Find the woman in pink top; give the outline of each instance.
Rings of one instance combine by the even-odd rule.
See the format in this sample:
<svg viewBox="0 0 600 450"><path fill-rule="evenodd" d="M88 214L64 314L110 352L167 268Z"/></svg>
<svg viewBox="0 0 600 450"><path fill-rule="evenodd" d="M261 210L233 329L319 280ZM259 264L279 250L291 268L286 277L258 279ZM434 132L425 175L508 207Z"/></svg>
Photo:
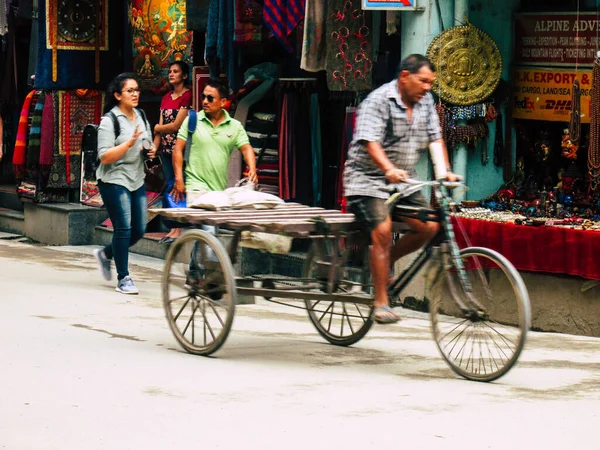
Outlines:
<svg viewBox="0 0 600 450"><path fill-rule="evenodd" d="M160 149L162 153L163 170L166 181L163 200L163 207L169 207L166 198L167 193L171 192L174 184L174 176L172 160L172 154L178 131L192 104L191 90L186 87L186 82L189 77L189 67L182 61L175 61L169 66L168 80L172 90L163 97L160 107L160 117L159 122L154 128L154 141L155 147ZM170 229L169 233L159 242L169 244L180 235L180 229L177 224L166 221L165 225Z"/></svg>

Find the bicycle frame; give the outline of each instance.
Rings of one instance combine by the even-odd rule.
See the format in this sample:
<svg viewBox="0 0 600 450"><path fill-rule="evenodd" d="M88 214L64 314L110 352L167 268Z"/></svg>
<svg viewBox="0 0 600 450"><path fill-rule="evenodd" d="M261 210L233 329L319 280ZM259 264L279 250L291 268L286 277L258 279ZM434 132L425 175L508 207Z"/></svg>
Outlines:
<svg viewBox="0 0 600 450"><path fill-rule="evenodd" d="M481 314L483 308L480 303L471 296L472 287L467 275L466 269L462 260L448 212L450 207L449 196L442 191L445 185L441 182L430 182L422 184L431 186L434 190L439 206L435 209L428 209L404 206L400 205L396 207L393 214L393 218L409 218L416 219L426 222L436 222L441 224L438 232L425 246L408 267L395 277L388 288L388 295L390 299L390 303L394 304L393 299L397 298L414 277L432 257L436 247L443 247L440 262L444 270L456 269L460 283L473 307L469 307L459 300L458 296L454 295L459 307L464 312L470 312L477 316ZM454 286L450 283L450 289L455 290Z"/></svg>

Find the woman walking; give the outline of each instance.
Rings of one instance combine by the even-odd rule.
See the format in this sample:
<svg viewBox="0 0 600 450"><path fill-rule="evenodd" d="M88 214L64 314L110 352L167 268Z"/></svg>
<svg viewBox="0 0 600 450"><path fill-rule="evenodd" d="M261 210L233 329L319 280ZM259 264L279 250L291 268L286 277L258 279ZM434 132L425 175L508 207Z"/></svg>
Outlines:
<svg viewBox="0 0 600 450"><path fill-rule="evenodd" d="M117 76L110 84L107 90L105 112L98 129L98 157L101 163L97 170L98 187L113 226L112 243L94 252L101 274L108 282L111 278L111 268L110 261L114 259L118 278L116 291L125 294L137 294L138 290L130 277L128 266L129 247L133 245L144 235L147 221L147 205L144 178L143 158L154 158L155 150L151 144L152 136L144 114L137 108L140 96L140 87L133 73L125 73ZM147 154L141 153L144 147L151 147Z"/></svg>
<svg viewBox="0 0 600 450"><path fill-rule="evenodd" d="M166 184L163 199L163 207L168 208L172 206L167 197L174 185L175 177L173 169L172 154L177 137L177 133L182 123L188 114L188 110L191 108L192 100L191 91L185 86L189 76L189 67L182 61L174 61L169 68L168 80L172 90L163 97L160 107L160 117L159 122L154 128L154 143L156 148L161 150L162 154L163 170ZM171 244L180 234L179 224L165 220L165 225L170 229L169 233L161 239L160 243Z"/></svg>

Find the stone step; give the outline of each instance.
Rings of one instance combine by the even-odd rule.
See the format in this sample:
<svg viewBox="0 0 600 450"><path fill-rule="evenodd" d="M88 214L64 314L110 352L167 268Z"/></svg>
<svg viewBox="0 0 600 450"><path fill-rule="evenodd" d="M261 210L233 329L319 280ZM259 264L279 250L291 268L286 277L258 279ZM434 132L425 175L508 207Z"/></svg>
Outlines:
<svg viewBox="0 0 600 450"><path fill-rule="evenodd" d="M16 193L16 189L14 185L0 185L0 208L4 208L19 211L23 211L24 209L23 203Z"/></svg>
<svg viewBox="0 0 600 450"><path fill-rule="evenodd" d="M25 226L24 213L20 211L4 208L0 208L0 231L9 233L13 233L23 235Z"/></svg>
<svg viewBox="0 0 600 450"><path fill-rule="evenodd" d="M94 227L109 216L104 208L91 207L77 203L65 203L39 204L31 202L24 202L24 208L25 220L24 233L27 237L42 243L50 245L87 245L93 242Z"/></svg>

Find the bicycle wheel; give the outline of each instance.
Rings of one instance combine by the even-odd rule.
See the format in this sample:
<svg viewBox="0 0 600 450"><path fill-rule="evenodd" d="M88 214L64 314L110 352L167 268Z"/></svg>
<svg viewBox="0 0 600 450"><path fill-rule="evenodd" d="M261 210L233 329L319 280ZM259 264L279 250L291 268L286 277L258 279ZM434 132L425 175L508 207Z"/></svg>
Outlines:
<svg viewBox="0 0 600 450"><path fill-rule="evenodd" d="M527 289L519 273L509 261L497 252L484 248L472 247L463 249L460 253L465 266L465 272L472 287L471 294L466 293L457 270L442 271L432 292L431 307L431 317L434 338L441 353L454 372L468 379L478 381L492 381L504 375L516 362L524 346L527 332L530 326L530 307ZM468 311L459 305L468 305Z"/></svg>
<svg viewBox="0 0 600 450"><path fill-rule="evenodd" d="M363 338L372 326L372 302L367 305L359 303L324 300L305 300L309 318L317 330L319 334L332 344L343 346L351 345ZM370 273L368 261L368 248L360 247L350 254L346 263L343 267L336 267L334 293L353 293L366 297L372 296L372 289L370 285ZM313 243L307 256L304 272L304 277L312 280L319 280L323 286L322 291L326 289L328 275L332 259L335 251L341 258L340 242L335 243L327 242L321 239L316 239ZM347 242L342 238L342 243Z"/></svg>
<svg viewBox="0 0 600 450"><path fill-rule="evenodd" d="M163 305L168 323L177 341L188 352L200 355L208 355L219 349L225 341L230 331L234 315L237 298L234 272L229 256L220 241L214 236L204 231L192 230L179 237L171 246L166 259L162 282Z"/></svg>

